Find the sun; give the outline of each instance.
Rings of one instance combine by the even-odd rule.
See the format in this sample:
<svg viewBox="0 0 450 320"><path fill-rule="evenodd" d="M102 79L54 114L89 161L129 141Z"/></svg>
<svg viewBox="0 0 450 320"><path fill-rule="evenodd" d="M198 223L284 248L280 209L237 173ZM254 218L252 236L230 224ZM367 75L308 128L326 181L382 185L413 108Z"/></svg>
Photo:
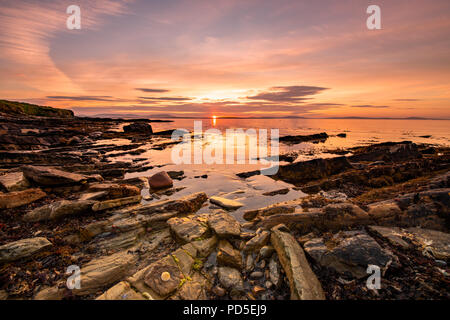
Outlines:
<svg viewBox="0 0 450 320"><path fill-rule="evenodd" d="M214 115L212 116L213 122L214 127L216 125L217 117L218 116Z"/></svg>

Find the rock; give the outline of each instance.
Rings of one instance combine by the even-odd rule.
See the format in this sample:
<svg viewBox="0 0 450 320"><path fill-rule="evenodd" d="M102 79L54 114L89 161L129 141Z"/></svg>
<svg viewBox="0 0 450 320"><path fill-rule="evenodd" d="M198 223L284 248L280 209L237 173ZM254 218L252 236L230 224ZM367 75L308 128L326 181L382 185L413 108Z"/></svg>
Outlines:
<svg viewBox="0 0 450 320"><path fill-rule="evenodd" d="M263 246L260 250L259 254L261 258L265 259L270 258L275 250L272 246Z"/></svg>
<svg viewBox="0 0 450 320"><path fill-rule="evenodd" d="M165 171L161 171L148 178L148 181L151 188L156 190L159 189L168 188L173 186L173 181L170 177Z"/></svg>
<svg viewBox="0 0 450 320"><path fill-rule="evenodd" d="M29 187L29 183L27 179L24 177L23 172L11 172L0 176L0 186L4 188L6 191L10 192L17 191L21 191Z"/></svg>
<svg viewBox="0 0 450 320"><path fill-rule="evenodd" d="M208 218L208 224L213 231L220 237L224 238L225 237L239 237L241 230L239 222L232 216L225 212L218 212L220 213L210 214Z"/></svg>
<svg viewBox="0 0 450 320"><path fill-rule="evenodd" d="M80 289L73 289L72 293L76 295L84 295L94 293L108 285L110 285L126 277L137 260L137 255L131 254L126 251L124 251L109 256L97 258L91 261L81 268Z"/></svg>
<svg viewBox="0 0 450 320"><path fill-rule="evenodd" d="M358 147L352 150L354 154L348 158L353 162L368 161L375 161L396 162L405 161L410 159L414 159L421 158L422 156L418 149L417 145L409 141L403 142L387 142L378 144L374 144L366 147Z"/></svg>
<svg viewBox="0 0 450 320"><path fill-rule="evenodd" d="M325 300L325 295L318 279L311 269L302 249L293 236L279 228L275 227L272 229L271 242L277 253L283 267L289 280L292 300Z"/></svg>
<svg viewBox="0 0 450 320"><path fill-rule="evenodd" d="M167 173L171 179L174 179L181 180L185 177L184 175L184 171L180 170L182 171L168 171Z"/></svg>
<svg viewBox="0 0 450 320"><path fill-rule="evenodd" d="M218 240L216 236L214 236L209 238L201 240L191 242L191 245L195 247L197 249L198 255L200 258L208 257L214 249L216 247Z"/></svg>
<svg viewBox="0 0 450 320"><path fill-rule="evenodd" d="M110 199L124 198L134 196L142 194L140 188L132 185L123 184L107 183L96 183L89 186L88 192L106 192L105 198Z"/></svg>
<svg viewBox="0 0 450 320"><path fill-rule="evenodd" d="M205 288L207 280L203 276L198 273L195 273L191 280L186 281L179 290L176 297L182 300L206 300L206 295Z"/></svg>
<svg viewBox="0 0 450 320"><path fill-rule="evenodd" d="M237 201L228 199L221 197L215 196L213 196L209 198L210 202L220 206L228 210L235 210L243 206L243 204Z"/></svg>
<svg viewBox="0 0 450 320"><path fill-rule="evenodd" d="M68 290L64 287L61 288L57 287L47 287L45 288L44 288L38 292L36 294L33 299L36 300L60 300L64 299L66 290Z"/></svg>
<svg viewBox="0 0 450 320"><path fill-rule="evenodd" d="M277 214L294 213L296 209L299 205L299 200L292 200L294 201L289 201L273 204L259 209L253 210L248 210L244 212L243 218L248 221L250 221L254 219L258 216L264 217Z"/></svg>
<svg viewBox="0 0 450 320"><path fill-rule="evenodd" d="M367 269L368 265L377 265L382 271L386 270L395 257L392 254L383 248L372 238L363 231L343 231L333 236L332 240L325 243L322 238L316 238L305 243L304 247L306 252L319 264L324 267L330 267L343 274L348 274L356 278L362 278L367 276Z"/></svg>
<svg viewBox="0 0 450 320"><path fill-rule="evenodd" d="M263 277L264 276L263 272L259 271L255 271L251 273L249 277L252 279L258 279Z"/></svg>
<svg viewBox="0 0 450 320"><path fill-rule="evenodd" d="M22 169L24 175L27 179L36 183L43 186L57 186L84 183L87 179L85 176L78 174L59 170L51 167L37 166L23 166Z"/></svg>
<svg viewBox="0 0 450 320"><path fill-rule="evenodd" d="M133 123L132 123L123 127L124 132L127 133L150 134L154 133L153 132L151 125L147 123L141 122L135 122Z"/></svg>
<svg viewBox="0 0 450 320"><path fill-rule="evenodd" d="M246 263L245 270L247 272L251 272L254 268L254 259L252 255L253 254L248 254L246 259Z"/></svg>
<svg viewBox="0 0 450 320"><path fill-rule="evenodd" d="M391 243L392 245L403 248L403 249L407 249L411 247L409 243L402 239L402 238L404 234L401 230L400 228L394 227L371 226L370 226L367 228L372 232L385 239Z"/></svg>
<svg viewBox="0 0 450 320"><path fill-rule="evenodd" d="M79 197L79 200L98 200L103 198L107 196L109 194L105 191L101 191L97 192L91 192L83 194Z"/></svg>
<svg viewBox="0 0 450 320"><path fill-rule="evenodd" d="M413 240L420 244L420 247L423 248L423 252L427 253L436 259L441 260L450 261L450 234L438 231L426 229L416 228L415 227L406 229L406 233L408 233L412 236Z"/></svg>
<svg viewBox="0 0 450 320"><path fill-rule="evenodd" d="M243 291L244 289L243 284L243 280L239 271L236 269L228 267L219 267L218 272L218 278L220 283L224 288L228 290L235 289L239 291Z"/></svg>
<svg viewBox="0 0 450 320"><path fill-rule="evenodd" d="M269 263L269 276L270 280L275 287L279 287L281 284L281 280L280 267L278 262L277 261L276 257L272 256Z"/></svg>
<svg viewBox="0 0 450 320"><path fill-rule="evenodd" d="M262 231L248 241L246 243L243 250L247 252L248 251L255 251L266 245L269 240L270 236L270 232L266 231Z"/></svg>
<svg viewBox="0 0 450 320"><path fill-rule="evenodd" d="M145 274L144 279L145 284L162 297L164 297L170 294L176 290L179 286L184 276L175 262L172 257L166 257L157 262L153 264Z"/></svg>
<svg viewBox="0 0 450 320"><path fill-rule="evenodd" d="M309 135L299 135L293 136L289 135L287 136L283 136L279 138L279 141L289 145L292 144L298 144L303 142L316 141L324 141L329 137L327 133L323 132L321 133Z"/></svg>
<svg viewBox="0 0 450 320"><path fill-rule="evenodd" d="M33 189L29 189L21 191L12 192L6 193L0 193L0 209L8 209L22 206L31 203L40 199L46 197L46 193L38 188Z"/></svg>
<svg viewBox="0 0 450 320"><path fill-rule="evenodd" d="M52 220L66 216L73 215L77 215L82 214L86 212L90 212L93 205L96 201L84 200L76 200L74 201L62 200L37 208L30 212L24 215L23 220L34 222L46 220Z"/></svg>
<svg viewBox="0 0 450 320"><path fill-rule="evenodd" d="M401 210L397 204L397 203L392 200L388 200L388 201L379 202L370 204L368 206L368 212L369 216L373 219L380 219L397 216L401 214Z"/></svg>
<svg viewBox="0 0 450 320"><path fill-rule="evenodd" d="M218 264L222 266L227 266L239 269L239 270L242 269L243 264L241 255L239 251L233 248L233 247L228 241L224 240L220 240L218 247L217 260Z"/></svg>
<svg viewBox="0 0 450 320"><path fill-rule="evenodd" d="M342 138L346 138L347 136L347 134L345 133L340 133L335 136Z"/></svg>
<svg viewBox="0 0 450 320"><path fill-rule="evenodd" d="M285 194L289 193L290 189L288 188L284 188L280 189L268 192L264 192L263 195L266 196L272 196L280 194Z"/></svg>
<svg viewBox="0 0 450 320"><path fill-rule="evenodd" d="M142 196L140 195L136 195L138 196L134 196L123 198L108 200L95 203L92 207L92 210L96 212L98 211L102 211L110 209L128 205L136 203L138 203L142 200Z"/></svg>
<svg viewBox="0 0 450 320"><path fill-rule="evenodd" d="M175 217L168 220L167 223L172 231L176 236L179 239L184 243L194 241L192 240L198 239L204 236L208 232L208 228L205 223L201 222L196 216L191 216L185 217Z"/></svg>
<svg viewBox="0 0 450 320"><path fill-rule="evenodd" d="M315 180L326 178L332 175L340 173L353 168L352 166L346 157L335 157L337 158L323 159L318 159L302 162L297 162L279 167L278 171L274 178L298 185L306 183Z"/></svg>
<svg viewBox="0 0 450 320"><path fill-rule="evenodd" d="M260 293L262 293L266 291L266 289L260 286L254 286L252 289L253 295L254 293L257 297Z"/></svg>
<svg viewBox="0 0 450 320"><path fill-rule="evenodd" d="M226 293L226 290L218 286L215 286L212 290L212 291L215 295L219 297L223 297Z"/></svg>
<svg viewBox="0 0 450 320"><path fill-rule="evenodd" d="M124 281L122 281L117 284L108 290L98 297L97 296L96 300L146 300L142 295L133 290L128 282Z"/></svg>
<svg viewBox="0 0 450 320"><path fill-rule="evenodd" d="M43 250L50 248L53 244L45 238L41 237L32 238L24 239L8 243L0 246L0 263L9 262L24 258L27 258Z"/></svg>

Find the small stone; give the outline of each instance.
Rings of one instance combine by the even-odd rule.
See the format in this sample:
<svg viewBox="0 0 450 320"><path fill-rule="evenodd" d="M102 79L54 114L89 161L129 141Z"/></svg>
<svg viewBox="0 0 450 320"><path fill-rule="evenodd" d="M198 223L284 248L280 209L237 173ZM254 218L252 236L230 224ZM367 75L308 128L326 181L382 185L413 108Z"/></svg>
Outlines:
<svg viewBox="0 0 450 320"><path fill-rule="evenodd" d="M262 292L264 292L266 289L260 286L254 286L252 290L253 294L258 295Z"/></svg>
<svg viewBox="0 0 450 320"><path fill-rule="evenodd" d="M165 171L162 171L155 174L148 179L149 184L152 190L153 189L157 189L168 188L173 186L173 181L170 177Z"/></svg>
<svg viewBox="0 0 450 320"><path fill-rule="evenodd" d="M272 246L265 246L261 248L259 253L261 258L265 259L270 258L275 250Z"/></svg>
<svg viewBox="0 0 450 320"><path fill-rule="evenodd" d="M265 283L265 287L268 289L270 289L273 285L271 281L266 281Z"/></svg>
<svg viewBox="0 0 450 320"><path fill-rule="evenodd" d="M220 206L226 209L231 210L235 210L243 206L243 204L237 201L216 196L213 196L209 198L210 202Z"/></svg>
<svg viewBox="0 0 450 320"><path fill-rule="evenodd" d="M258 279L262 277L263 277L264 274L262 273L264 272L256 271L254 273L253 271L250 275L250 278L253 279Z"/></svg>

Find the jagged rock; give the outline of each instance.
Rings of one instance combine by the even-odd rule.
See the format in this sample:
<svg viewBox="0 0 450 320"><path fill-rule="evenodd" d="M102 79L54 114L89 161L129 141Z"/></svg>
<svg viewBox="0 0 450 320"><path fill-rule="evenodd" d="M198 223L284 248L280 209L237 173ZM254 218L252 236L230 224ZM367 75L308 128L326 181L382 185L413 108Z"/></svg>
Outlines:
<svg viewBox="0 0 450 320"><path fill-rule="evenodd" d="M277 253L284 270L289 280L292 300L325 300L325 295L318 279L311 269L302 249L293 236L282 230L284 229L280 226L272 228L271 238L271 242Z"/></svg>
<svg viewBox="0 0 450 320"><path fill-rule="evenodd" d="M327 242L321 238L316 238L309 241L304 244L305 251L319 264L324 267L330 267L334 269L339 273L348 274L356 278L361 278L367 276L367 269L368 265L375 265L379 267L384 271L388 267L395 257L388 251L384 249L372 238L363 231L343 231L333 236L332 240Z"/></svg>
<svg viewBox="0 0 450 320"><path fill-rule="evenodd" d="M291 135L279 137L279 141L284 143L287 144L298 144L302 142L315 141L324 141L329 137L327 133L323 132L321 133L309 135L299 135L293 136Z"/></svg>
<svg viewBox="0 0 450 320"><path fill-rule="evenodd" d="M31 203L40 199L46 197L46 193L38 188L33 189L29 189L21 191L12 192L6 193L0 193L0 209L6 209L18 207Z"/></svg>
<svg viewBox="0 0 450 320"><path fill-rule="evenodd" d="M274 178L298 185L315 180L323 179L332 175L340 173L353 168L352 166L346 157L336 157L338 158L322 159L318 159L302 162L298 162L282 166L280 166L277 174L273 176Z"/></svg>
<svg viewBox="0 0 450 320"><path fill-rule="evenodd" d="M213 196L209 198L210 202L220 206L228 210L235 210L243 206L243 204L237 201L216 196Z"/></svg>
<svg viewBox="0 0 450 320"><path fill-rule="evenodd" d="M96 300L146 300L143 296L132 289L129 283L125 281L121 281L98 297L97 296Z"/></svg>
<svg viewBox="0 0 450 320"><path fill-rule="evenodd" d="M105 191L99 191L97 192L91 192L83 194L79 197L79 200L99 200L106 197L109 194Z"/></svg>
<svg viewBox="0 0 450 320"><path fill-rule="evenodd" d="M0 176L0 184L3 188L9 192L17 191L21 191L29 187L29 183L27 179L24 177L23 172L11 172Z"/></svg>
<svg viewBox="0 0 450 320"><path fill-rule="evenodd" d="M140 195L136 195L138 196L134 196L123 198L108 200L95 203L92 207L93 212L94 211L101 211L132 204L141 202L142 196Z"/></svg>
<svg viewBox="0 0 450 320"><path fill-rule="evenodd" d="M285 194L289 193L290 189L288 188L281 188L283 189L279 189L272 191L262 193L262 195L267 196L272 196L280 194Z"/></svg>
<svg viewBox="0 0 450 320"><path fill-rule="evenodd" d="M43 250L50 248L53 244L45 238L41 237L32 238L24 239L8 243L0 246L0 263L8 262L13 261L24 258L27 258Z"/></svg>
<svg viewBox="0 0 450 320"><path fill-rule="evenodd" d="M35 222L45 220L52 220L60 218L64 216L73 215L78 215L87 212L91 211L92 206L96 201L84 200L78 200L74 201L62 200L37 208L30 212L24 215L23 220L28 221Z"/></svg>
<svg viewBox="0 0 450 320"><path fill-rule="evenodd" d="M236 269L228 267L219 267L218 270L218 278L220 283L224 288L228 290L235 289L239 291L243 291L244 289L243 284L243 280L239 271Z"/></svg>
<svg viewBox="0 0 450 320"><path fill-rule="evenodd" d="M176 298L183 300L206 300L206 292L205 288L207 284L207 279L200 274L196 272L191 278L191 280L186 281L182 286L177 293Z"/></svg>
<svg viewBox="0 0 450 320"><path fill-rule="evenodd" d="M168 188L173 186L173 181L170 177L165 171L161 171L148 178L148 182L151 188L156 190L159 189Z"/></svg>
<svg viewBox="0 0 450 320"><path fill-rule="evenodd" d="M175 262L172 257L166 257L155 263L146 273L144 277L145 284L148 286L160 296L166 296L175 291L179 286L184 276Z"/></svg>
<svg viewBox="0 0 450 320"><path fill-rule="evenodd" d="M79 174L67 172L50 167L38 166L23 166L22 169L24 175L27 179L36 183L43 186L56 186L73 184L77 184L85 182L88 179L84 176Z"/></svg>
<svg viewBox="0 0 450 320"><path fill-rule="evenodd" d="M400 247L406 249L410 248L410 244L401 238L404 236L404 235L400 228L396 227L371 226L367 228L374 233L390 242L392 245Z"/></svg>
<svg viewBox="0 0 450 320"><path fill-rule="evenodd" d="M237 237L240 235L241 229L239 222L232 216L225 212L219 212L214 214L210 214L208 218L208 224L213 231L220 237Z"/></svg>
<svg viewBox="0 0 450 320"><path fill-rule="evenodd" d="M89 186L88 192L105 192L105 198L109 199L113 199L122 198L140 195L141 191L138 187L131 185L124 184L106 183L96 183Z"/></svg>
<svg viewBox="0 0 450 320"><path fill-rule="evenodd" d="M403 142L389 142L371 145L366 147L358 147L353 150L354 155L349 157L350 160L354 162L367 161L379 161L392 162L405 161L405 160L421 158L422 156L418 149L417 145L409 141Z"/></svg>
<svg viewBox="0 0 450 320"><path fill-rule="evenodd" d="M62 300L65 296L66 287L58 288L60 287L47 287L45 288L44 288L38 292L36 294L33 299L36 300Z"/></svg>
<svg viewBox="0 0 450 320"><path fill-rule="evenodd" d="M280 266L275 255L273 255L269 263L269 276L271 283L275 285L275 287L279 287L280 286L282 281L281 276L281 271Z"/></svg>
<svg viewBox="0 0 450 320"><path fill-rule="evenodd" d="M258 233L255 236L245 243L245 245L243 249L245 251L255 251L266 245L269 240L270 236L270 232L266 231L262 231Z"/></svg>
<svg viewBox="0 0 450 320"><path fill-rule="evenodd" d="M150 134L154 133L153 132L151 125L147 123L141 122L135 122L133 123L132 123L123 127L124 132L127 133Z"/></svg>
<svg viewBox="0 0 450 320"><path fill-rule="evenodd" d="M227 266L239 269L239 270L242 269L243 262L242 261L242 257L239 251L233 248L233 247L228 241L224 240L220 240L218 247L217 260L218 264L223 266Z"/></svg>
<svg viewBox="0 0 450 320"><path fill-rule="evenodd" d="M84 295L94 293L108 285L110 285L122 279L127 276L138 258L136 255L124 251L112 255L95 259L91 261L81 268L80 285L80 289L73 289L72 293L76 295Z"/></svg>
<svg viewBox="0 0 450 320"><path fill-rule="evenodd" d="M274 204L261 208L254 210L248 210L244 212L243 218L248 221L250 221L254 219L258 216L264 217L272 215L279 214L293 213L299 205L300 201L298 199Z"/></svg>
<svg viewBox="0 0 450 320"><path fill-rule="evenodd" d="M415 227L406 229L406 234L411 234L408 236L420 244L420 247L424 249L422 252L426 255L430 255L436 259L448 261L450 260L450 234L438 231L426 229L416 228Z"/></svg>
<svg viewBox="0 0 450 320"><path fill-rule="evenodd" d="M183 242L190 242L194 240L202 237L208 232L208 228L206 224L206 220L204 223L198 216L188 216L186 217L175 217L168 220L167 223L172 231L176 236L179 239Z"/></svg>
<svg viewBox="0 0 450 320"><path fill-rule="evenodd" d="M190 243L196 248L198 252L198 256L203 258L209 256L216 246L218 241L217 236L215 236L215 235L211 237L206 239L194 241Z"/></svg>

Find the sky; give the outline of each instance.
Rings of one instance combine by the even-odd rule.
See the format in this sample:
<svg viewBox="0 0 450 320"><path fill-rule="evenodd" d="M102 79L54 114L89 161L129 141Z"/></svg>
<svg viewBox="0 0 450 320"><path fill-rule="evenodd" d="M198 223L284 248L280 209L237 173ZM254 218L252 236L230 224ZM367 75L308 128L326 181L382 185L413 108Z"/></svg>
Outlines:
<svg viewBox="0 0 450 320"><path fill-rule="evenodd" d="M0 99L4 99L72 109L76 115L137 115L151 118L188 117L405 117L450 118L450 0L322 0L318 1L302 0L109 0L34 1L0 0ZM70 30L66 27L67 7L75 4L81 8L81 30ZM378 5L381 10L381 30L369 30L366 25L368 5Z"/></svg>

